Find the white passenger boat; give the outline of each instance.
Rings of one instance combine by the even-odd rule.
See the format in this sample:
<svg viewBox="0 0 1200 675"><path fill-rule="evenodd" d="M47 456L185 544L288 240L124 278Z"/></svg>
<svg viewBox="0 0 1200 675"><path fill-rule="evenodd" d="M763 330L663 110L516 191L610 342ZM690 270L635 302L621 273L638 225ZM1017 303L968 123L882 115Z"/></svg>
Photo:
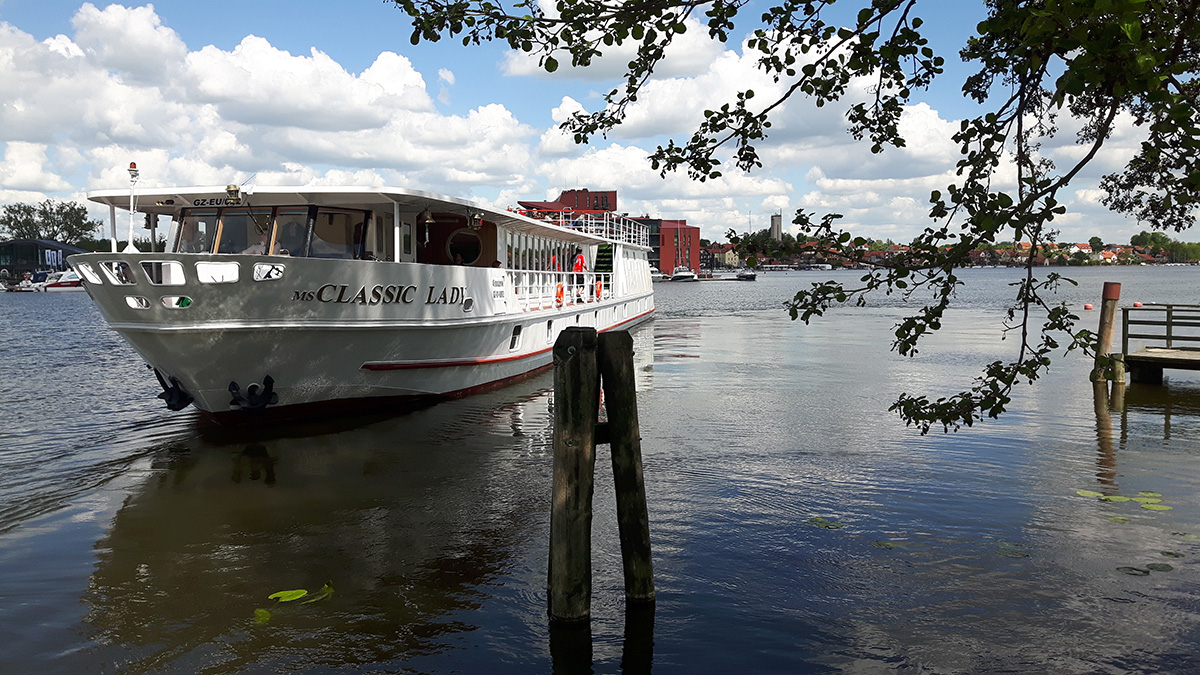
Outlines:
<svg viewBox="0 0 1200 675"><path fill-rule="evenodd" d="M677 266L674 270L669 280L673 282L686 281L698 281L698 277L696 273L686 266Z"/></svg>
<svg viewBox="0 0 1200 675"><path fill-rule="evenodd" d="M554 339L567 326L589 326L601 331L631 326L652 316L655 309L648 257L650 250L647 226L608 212L572 214L570 220L493 208L450 197L401 188L228 186L98 191L88 199L109 206L116 233L117 208L172 218L166 252L115 251L70 256L105 319L151 366L164 390L160 395L173 410L191 405L221 418L252 409L305 415L313 408L357 408L396 399L433 399L462 395L551 366ZM584 273L561 272L559 261L573 260L580 249L588 266Z"/></svg>
<svg viewBox="0 0 1200 675"><path fill-rule="evenodd" d="M34 284L34 290L45 292L78 291L83 291L82 281L79 275L73 269L59 272L53 272L48 275L45 280Z"/></svg>

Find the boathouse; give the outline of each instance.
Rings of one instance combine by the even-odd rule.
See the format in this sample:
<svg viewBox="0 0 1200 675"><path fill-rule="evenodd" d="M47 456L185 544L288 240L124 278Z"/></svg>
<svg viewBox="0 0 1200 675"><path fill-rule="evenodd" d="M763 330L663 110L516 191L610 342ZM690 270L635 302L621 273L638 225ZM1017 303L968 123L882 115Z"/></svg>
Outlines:
<svg viewBox="0 0 1200 675"><path fill-rule="evenodd" d="M71 255L88 252L81 248L51 240L41 239L14 239L0 242L0 277L19 278L26 272L34 272L40 270L63 270L68 268L66 258Z"/></svg>

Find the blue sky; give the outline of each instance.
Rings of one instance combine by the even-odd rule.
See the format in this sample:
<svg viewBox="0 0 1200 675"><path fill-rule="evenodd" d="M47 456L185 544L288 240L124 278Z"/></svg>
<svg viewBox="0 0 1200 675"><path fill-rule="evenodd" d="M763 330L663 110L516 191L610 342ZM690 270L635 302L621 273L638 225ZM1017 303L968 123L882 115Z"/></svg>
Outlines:
<svg viewBox="0 0 1200 675"><path fill-rule="evenodd" d="M393 184L483 200L502 208L522 199L546 199L567 188L616 189L623 212L685 219L709 238L723 241L727 229L764 229L772 212L791 214L798 208L844 213L843 225L864 236L905 241L925 227L928 193L951 182L957 154L947 137L973 108L958 92L968 69L953 57L983 13L982 2L930 0L918 6L936 49L951 62L947 73L906 112L903 128L910 146L874 157L844 131L843 105L818 109L805 101L790 101L763 150L766 167L749 175L730 170L723 179L699 184L679 174L660 179L643 158L667 138L687 139L704 107L720 105L740 84L763 80L740 44L759 12L752 6L742 11L739 37L724 45L709 42L701 29L690 31L646 90L623 128L586 146L575 146L555 128L573 109L597 109L600 95L619 83L621 57L580 73L564 68L551 77L497 45L465 48L455 39L412 47L409 21L394 5L377 0L264 2L252 0L110 5L61 0L0 0L0 205L49 198L82 199L88 190L127 186L123 167L137 160L144 185L307 182ZM1061 240L1125 242L1141 228L1102 209L1095 186L1100 173L1119 167L1138 139L1123 132L1066 201L1071 212L1060 220ZM1068 143L1046 150L1064 161L1074 151Z"/></svg>

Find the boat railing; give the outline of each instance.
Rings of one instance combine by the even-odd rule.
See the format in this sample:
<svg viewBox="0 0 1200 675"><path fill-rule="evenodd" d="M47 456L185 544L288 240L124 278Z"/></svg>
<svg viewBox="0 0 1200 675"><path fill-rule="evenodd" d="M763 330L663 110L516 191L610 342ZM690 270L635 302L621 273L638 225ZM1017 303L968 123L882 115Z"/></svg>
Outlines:
<svg viewBox="0 0 1200 675"><path fill-rule="evenodd" d="M533 311L600 302L613 297L612 281L613 275L609 273L586 272L580 273L544 271L509 270L508 274L517 304L521 311Z"/></svg>
<svg viewBox="0 0 1200 675"><path fill-rule="evenodd" d="M558 226L590 234L621 243L642 246L649 246L649 225L616 213L604 211L590 212L568 211L523 211L524 215L545 221Z"/></svg>

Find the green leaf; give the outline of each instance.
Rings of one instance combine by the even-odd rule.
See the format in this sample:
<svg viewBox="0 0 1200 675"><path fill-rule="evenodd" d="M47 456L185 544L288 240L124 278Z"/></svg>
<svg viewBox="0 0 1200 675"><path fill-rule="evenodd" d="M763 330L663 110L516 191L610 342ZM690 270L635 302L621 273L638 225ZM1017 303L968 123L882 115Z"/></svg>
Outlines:
<svg viewBox="0 0 1200 675"><path fill-rule="evenodd" d="M272 594L267 598L277 600L280 602L290 602L304 597L308 595L308 591L303 589L294 590L280 591Z"/></svg>
<svg viewBox="0 0 1200 675"><path fill-rule="evenodd" d="M1132 501L1131 498L1123 496L1115 495L1106 495L1101 498L1102 500L1112 502L1127 502Z"/></svg>
<svg viewBox="0 0 1200 675"><path fill-rule="evenodd" d="M839 529L845 526L844 524L838 521L831 520L817 516L809 519L805 521L806 523L827 529Z"/></svg>
<svg viewBox="0 0 1200 675"><path fill-rule="evenodd" d="M308 604L329 598L333 595L334 591L332 584L332 582L327 582L318 593L311 598L304 601L300 604Z"/></svg>
<svg viewBox="0 0 1200 675"><path fill-rule="evenodd" d="M1153 571L1163 572L1167 571L1171 571L1175 568L1171 565L1166 563L1150 563L1145 565L1146 568Z"/></svg>
<svg viewBox="0 0 1200 675"><path fill-rule="evenodd" d="M1122 516L1112 516L1107 519L1111 522L1121 524L1129 523L1130 519L1126 517Z"/></svg>
<svg viewBox="0 0 1200 675"><path fill-rule="evenodd" d="M1076 494L1080 496L1095 498L1101 498L1105 496L1103 494L1095 491L1081 489L1076 491Z"/></svg>
<svg viewBox="0 0 1200 675"><path fill-rule="evenodd" d="M1159 504L1141 504L1141 508L1154 511L1163 511L1170 510L1173 508L1170 506Z"/></svg>
<svg viewBox="0 0 1200 675"><path fill-rule="evenodd" d="M261 608L254 609L254 621L256 625L264 625L268 623L272 616L268 610Z"/></svg>
<svg viewBox="0 0 1200 675"><path fill-rule="evenodd" d="M1162 494L1156 492L1140 491L1139 490L1138 495L1145 497L1162 497Z"/></svg>
<svg viewBox="0 0 1200 675"><path fill-rule="evenodd" d="M1156 504L1161 502L1162 500L1157 498L1147 497L1134 497L1129 499L1131 501L1143 504Z"/></svg>
<svg viewBox="0 0 1200 675"><path fill-rule="evenodd" d="M1147 569L1126 566L1117 567L1116 570L1125 574L1137 576L1148 576L1151 572Z"/></svg>
<svg viewBox="0 0 1200 675"><path fill-rule="evenodd" d="M1169 551L1160 551L1160 554L1165 557L1172 558L1176 559L1186 557L1182 554L1177 552Z"/></svg>
<svg viewBox="0 0 1200 675"><path fill-rule="evenodd" d="M554 58L548 56L545 61L544 66L547 72L551 73L555 72L558 68L558 61Z"/></svg>

